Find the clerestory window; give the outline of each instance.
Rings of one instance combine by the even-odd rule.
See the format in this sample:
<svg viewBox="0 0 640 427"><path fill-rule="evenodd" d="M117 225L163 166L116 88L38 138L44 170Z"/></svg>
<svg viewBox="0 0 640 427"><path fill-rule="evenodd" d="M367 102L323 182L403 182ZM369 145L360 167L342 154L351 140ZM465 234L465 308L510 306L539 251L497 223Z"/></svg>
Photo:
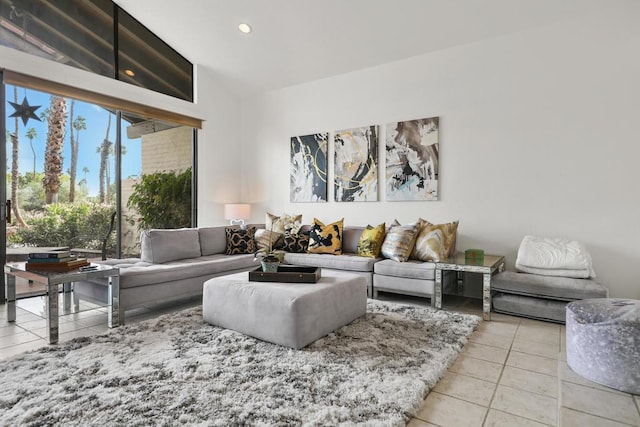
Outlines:
<svg viewBox="0 0 640 427"><path fill-rule="evenodd" d="M191 63L125 11L110 0L0 0L0 45L5 46L119 80L178 98L193 102L193 67Z"/></svg>

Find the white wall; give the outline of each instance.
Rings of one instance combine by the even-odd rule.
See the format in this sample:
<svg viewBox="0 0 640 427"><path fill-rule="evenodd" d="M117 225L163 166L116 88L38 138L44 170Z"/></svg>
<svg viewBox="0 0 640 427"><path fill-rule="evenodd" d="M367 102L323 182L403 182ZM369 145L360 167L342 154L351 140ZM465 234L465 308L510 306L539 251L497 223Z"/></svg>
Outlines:
<svg viewBox="0 0 640 427"><path fill-rule="evenodd" d="M241 201L239 156L240 134L239 130L240 104L237 98L232 95L218 84L215 74L212 70L199 68L197 82L199 96L198 103L206 113L206 120L198 136L198 225L203 226L225 224L223 209L224 204Z"/></svg>
<svg viewBox="0 0 640 427"><path fill-rule="evenodd" d="M362 225L397 219L404 223L422 217L436 223L460 219L459 248L481 247L490 253L506 254L509 268L513 268L519 243L525 234L565 237L584 242L592 254L599 281L610 288L612 296L640 298L640 281L634 266L640 265L640 204L637 187L640 177L636 164L640 155L640 54L640 4L630 2L625 8L477 43L275 91L243 101L241 111L242 145L242 201L253 203L253 221L263 221L264 211L302 213L307 224L315 216L326 222L345 217L345 224ZM383 148L385 123L440 115L440 202L386 202L383 190L377 203L289 203L289 137L371 124L381 124L380 141ZM381 177L384 170L384 150L381 150Z"/></svg>

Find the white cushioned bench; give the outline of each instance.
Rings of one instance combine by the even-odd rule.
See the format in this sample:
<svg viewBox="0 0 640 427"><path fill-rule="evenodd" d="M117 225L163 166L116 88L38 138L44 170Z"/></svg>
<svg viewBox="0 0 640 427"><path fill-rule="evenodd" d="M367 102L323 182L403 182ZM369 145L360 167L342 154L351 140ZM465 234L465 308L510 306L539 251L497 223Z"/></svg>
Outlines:
<svg viewBox="0 0 640 427"><path fill-rule="evenodd" d="M582 279L552 276L545 276L534 274L505 271L493 277L491 284L491 290L495 293L492 298L493 310L497 312L561 323L565 323L565 306L572 301L593 298L605 298L609 295L607 288L590 279Z"/></svg>

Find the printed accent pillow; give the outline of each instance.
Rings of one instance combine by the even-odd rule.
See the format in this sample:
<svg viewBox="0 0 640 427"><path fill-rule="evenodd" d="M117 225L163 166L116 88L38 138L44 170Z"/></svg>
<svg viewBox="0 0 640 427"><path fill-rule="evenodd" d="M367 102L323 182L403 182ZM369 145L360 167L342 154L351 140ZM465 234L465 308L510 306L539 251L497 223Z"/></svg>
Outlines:
<svg viewBox="0 0 640 427"><path fill-rule="evenodd" d="M264 229L257 229L255 233L254 239L256 244L256 251L263 250L268 252L270 248L270 244L272 250L278 249L282 244L284 233L274 232Z"/></svg>
<svg viewBox="0 0 640 427"><path fill-rule="evenodd" d="M423 261L429 261L438 262L446 259L453 255L455 251L455 245L458 225L458 221L444 224L434 224L428 223L421 228L416 239L415 248L411 257Z"/></svg>
<svg viewBox="0 0 640 427"><path fill-rule="evenodd" d="M385 222L374 227L369 224L363 231L360 237L357 247L357 255L365 257L377 258L379 256L386 232Z"/></svg>
<svg viewBox="0 0 640 427"><path fill-rule="evenodd" d="M309 234L309 246L306 252L313 253L322 253L338 255L342 254L343 219L326 225L314 217Z"/></svg>
<svg viewBox="0 0 640 427"><path fill-rule="evenodd" d="M417 223L405 225L392 225L387 232L386 236L382 245L381 252L384 257L399 262L406 262L408 259L413 249L416 237L421 223L417 221Z"/></svg>
<svg viewBox="0 0 640 427"><path fill-rule="evenodd" d="M251 227L245 230L231 228L229 227L225 227L226 241L226 255L245 254L254 254L257 250L254 238L256 229L255 227Z"/></svg>
<svg viewBox="0 0 640 427"><path fill-rule="evenodd" d="M265 229L280 233L290 232L292 234L297 234L302 226L302 215L292 215L284 214L281 216L277 216L267 212L266 214Z"/></svg>
<svg viewBox="0 0 640 427"><path fill-rule="evenodd" d="M285 233L283 241L283 250L292 253L306 253L309 245L309 232L300 232L297 234Z"/></svg>

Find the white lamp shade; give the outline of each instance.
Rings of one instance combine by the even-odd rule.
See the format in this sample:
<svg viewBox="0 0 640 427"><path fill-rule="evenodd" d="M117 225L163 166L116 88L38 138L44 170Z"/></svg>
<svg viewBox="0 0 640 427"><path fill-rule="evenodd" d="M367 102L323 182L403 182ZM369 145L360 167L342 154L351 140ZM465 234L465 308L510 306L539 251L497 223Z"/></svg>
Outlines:
<svg viewBox="0 0 640 427"><path fill-rule="evenodd" d="M224 217L226 220L249 219L250 217L250 204L224 204Z"/></svg>

